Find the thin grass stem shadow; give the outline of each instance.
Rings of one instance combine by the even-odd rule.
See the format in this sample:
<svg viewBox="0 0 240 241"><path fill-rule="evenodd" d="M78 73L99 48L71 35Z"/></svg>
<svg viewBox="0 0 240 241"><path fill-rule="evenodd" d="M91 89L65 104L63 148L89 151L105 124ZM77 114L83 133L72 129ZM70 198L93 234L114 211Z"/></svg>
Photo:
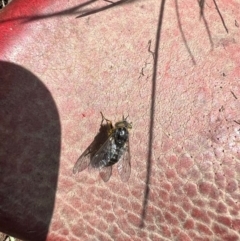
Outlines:
<svg viewBox="0 0 240 241"><path fill-rule="evenodd" d="M152 167L152 158L153 154L152 151L153 137L154 125L155 111L156 93L156 89L157 69L159 52L160 40L164 12L165 4L166 0L162 0L160 7L158 22L158 26L156 34L155 49L153 56L154 58L153 74L152 79L151 101L150 115L149 134L149 139L147 164L147 168L146 181L144 195L143 201L143 205L141 217L140 228L144 228L144 224L147 212L147 209L149 196L150 186L149 188L150 183L150 179Z"/></svg>
<svg viewBox="0 0 240 241"><path fill-rule="evenodd" d="M175 0L175 6L177 18L179 28L184 44L189 54L194 65L196 65L196 62L194 57L189 46L188 45L184 32L182 28L182 24L181 23L179 11L178 0Z"/></svg>
<svg viewBox="0 0 240 241"><path fill-rule="evenodd" d="M221 13L216 2L216 0L213 0L214 4L219 15L223 25L227 33L228 33L228 29L223 18Z"/></svg>

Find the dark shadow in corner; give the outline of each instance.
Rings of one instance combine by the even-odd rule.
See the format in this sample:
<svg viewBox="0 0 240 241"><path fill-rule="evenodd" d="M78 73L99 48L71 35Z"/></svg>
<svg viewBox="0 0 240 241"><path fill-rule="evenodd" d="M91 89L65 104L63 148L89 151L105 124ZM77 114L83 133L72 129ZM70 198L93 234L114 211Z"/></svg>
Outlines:
<svg viewBox="0 0 240 241"><path fill-rule="evenodd" d="M46 239L53 212L58 177L61 136L60 121L58 111L55 103L49 91L37 77L27 70L22 67L12 63L0 61L0 66L0 167L0 231L24 240L31 240L42 241Z"/></svg>
<svg viewBox="0 0 240 241"><path fill-rule="evenodd" d="M175 0L175 5L176 13L177 17L178 25L183 41L186 48L189 54L194 65L196 65L196 62L194 57L191 51L189 46L188 45L184 32L182 28L182 25L180 19L179 9L178 4L178 0Z"/></svg>
<svg viewBox="0 0 240 241"><path fill-rule="evenodd" d="M159 51L160 41L162 26L164 12L165 4L166 0L162 0L160 7L158 21L158 26L156 34L155 47L153 57L154 55L154 62L152 80L151 101L150 117L149 132L148 150L147 167L147 172L145 188L144 194L142 214L141 215L141 219L140 228L144 228L144 224L147 211L150 187L149 188L150 183L150 179L152 167L152 158L153 154L152 151L153 137L154 123L155 113L156 91L157 67L158 63Z"/></svg>

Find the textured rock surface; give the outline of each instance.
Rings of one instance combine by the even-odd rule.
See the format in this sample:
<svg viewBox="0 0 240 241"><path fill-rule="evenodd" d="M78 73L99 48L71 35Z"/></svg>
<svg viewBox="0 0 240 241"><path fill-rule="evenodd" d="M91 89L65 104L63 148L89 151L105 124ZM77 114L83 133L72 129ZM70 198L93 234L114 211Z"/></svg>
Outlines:
<svg viewBox="0 0 240 241"><path fill-rule="evenodd" d="M0 120L1 142L4 148L0 152L1 157L0 194L0 229L23 239L36 240L103 240L223 240L236 241L240 239L240 196L239 192L240 168L240 101L239 67L240 51L239 39L240 5L237 1L202 1L200 7L196 1L168 1L162 2L150 1L130 1L82 18L74 17L110 4L104 1L81 2L77 1L66 2L54 1L47 7L24 8L16 14L22 18L16 18L11 7L24 1L12 2L2 15L1 32L1 75ZM100 110L112 121L118 121L124 113L129 115L134 127L131 133L132 174L127 184L121 182L115 167L109 182L104 183L97 174L86 171L74 176L71 169L79 156L91 142L98 131L101 119ZM159 59L155 66L154 59L157 55ZM158 41L159 47L156 52L155 45ZM153 81L155 67L157 77ZM158 25L162 33L157 34Z"/></svg>

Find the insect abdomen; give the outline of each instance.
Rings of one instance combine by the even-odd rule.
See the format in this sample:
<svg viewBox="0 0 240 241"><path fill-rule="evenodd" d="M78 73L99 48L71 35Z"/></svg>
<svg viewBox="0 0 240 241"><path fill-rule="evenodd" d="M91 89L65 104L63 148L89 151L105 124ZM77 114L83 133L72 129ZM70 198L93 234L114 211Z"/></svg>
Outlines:
<svg viewBox="0 0 240 241"><path fill-rule="evenodd" d="M122 128L117 128L115 131L113 141L114 142L112 146L111 152L111 156L110 160L107 165L108 166L115 165L113 164L117 163L124 152L125 151L125 147L124 146L126 142L128 139L128 130L124 127L120 127Z"/></svg>

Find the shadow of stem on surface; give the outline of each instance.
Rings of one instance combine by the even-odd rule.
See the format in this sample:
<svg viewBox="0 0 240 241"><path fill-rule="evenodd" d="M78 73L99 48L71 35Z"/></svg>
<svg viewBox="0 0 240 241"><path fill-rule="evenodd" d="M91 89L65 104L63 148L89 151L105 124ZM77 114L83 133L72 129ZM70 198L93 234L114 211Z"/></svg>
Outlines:
<svg viewBox="0 0 240 241"><path fill-rule="evenodd" d="M187 42L184 32L182 28L182 26L180 18L178 3L178 0L175 0L175 5L176 13L178 24L179 29L183 40L185 46L189 54L194 65L196 65L196 62L194 57Z"/></svg>
<svg viewBox="0 0 240 241"><path fill-rule="evenodd" d="M14 21L18 21L22 20L21 24L22 23L27 23L39 20L44 19L55 17L66 16L72 15L76 15L81 14L75 18L79 18L94 14L123 4L131 3L138 0L120 0L116 2L106 1L108 0L102 1L107 3L107 5L99 7L95 9L89 9L91 10L83 9L84 8L92 4L93 3L99 1L97 0L90 0L86 2L78 5L71 8L56 12L50 14L46 14L23 16L9 18L1 20L0 19L0 24L2 23Z"/></svg>
<svg viewBox="0 0 240 241"><path fill-rule="evenodd" d="M219 15L223 25L227 33L228 33L228 29L223 18L221 13L216 2L216 0L213 0L214 4Z"/></svg>
<svg viewBox="0 0 240 241"><path fill-rule="evenodd" d="M148 151L147 166L146 183L144 193L142 212L141 217L140 228L144 228L144 224L147 212L147 210L150 188L150 179L152 168L152 160L153 154L152 150L153 138L154 123L155 113L156 91L157 68L159 52L160 40L164 12L165 4L166 0L162 0L160 7L159 15L158 20L158 26L156 36L155 48L153 56L154 58L153 74L152 79L151 102L150 117L149 132ZM194 65L196 64L195 59L188 45L182 26L180 18L178 3L178 0L175 0L176 12L178 23L179 29L186 48L189 54ZM204 22L204 23L210 43L212 50L213 48L213 42L210 30L206 19L204 15L204 6L205 0L198 1L200 9L200 15ZM227 28L220 12L218 8L215 0L213 0L217 10L223 23L225 29L228 32Z"/></svg>
<svg viewBox="0 0 240 241"><path fill-rule="evenodd" d="M94 9L88 11L76 17L76 18L80 18L84 17L100 12L104 11L117 6L120 5L128 3L131 3L138 0L122 0L115 2L113 2L105 0L105 2L111 3L109 5Z"/></svg>
<svg viewBox="0 0 240 241"><path fill-rule="evenodd" d="M204 9L204 0L202 1L197 0L200 8L200 15L203 20L205 28L206 28L207 33L211 47L211 51L212 50L214 45L213 42L210 30L208 24L208 23L205 17L203 9Z"/></svg>
<svg viewBox="0 0 240 241"><path fill-rule="evenodd" d="M150 183L150 179L152 166L152 158L153 154L152 151L153 135L154 125L155 111L156 93L156 89L157 69L159 53L160 39L162 27L163 18L165 5L166 0L162 0L160 7L158 21L158 26L156 35L155 48L153 56L154 58L153 74L152 79L151 101L150 116L149 130L148 151L147 166L147 170L146 183L144 193L143 206L142 210L140 228L144 228L144 223L147 211L148 200L149 196L150 186L149 188Z"/></svg>

